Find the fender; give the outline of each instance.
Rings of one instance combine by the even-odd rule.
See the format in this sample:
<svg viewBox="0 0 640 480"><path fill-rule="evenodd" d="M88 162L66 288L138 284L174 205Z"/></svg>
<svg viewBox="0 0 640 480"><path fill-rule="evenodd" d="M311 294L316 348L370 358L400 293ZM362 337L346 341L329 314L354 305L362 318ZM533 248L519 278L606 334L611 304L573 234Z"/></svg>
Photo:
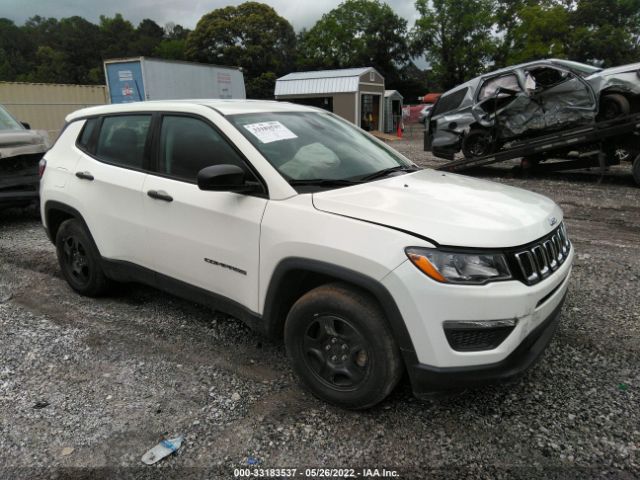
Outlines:
<svg viewBox="0 0 640 480"><path fill-rule="evenodd" d="M44 212L43 225L48 238L55 245L55 236L52 231L50 222L51 220L50 211L55 210L60 211L66 214L70 217L72 217L81 222L83 226L89 234L91 240L95 247L95 242L92 236L89 228L81 213L74 208L66 204L54 200L50 200L45 203Z"/></svg>
<svg viewBox="0 0 640 480"><path fill-rule="evenodd" d="M415 350L410 336L400 312L393 298L386 288L378 281L361 273L337 265L316 260L298 257L289 257L280 261L272 274L265 300L265 305L263 315L264 329L269 336L281 338L285 319L291 305L287 305L287 292L294 291L301 274L314 274L322 279L343 281L361 288L374 296L380 304L390 325L395 340L405 359L413 361L415 357Z"/></svg>

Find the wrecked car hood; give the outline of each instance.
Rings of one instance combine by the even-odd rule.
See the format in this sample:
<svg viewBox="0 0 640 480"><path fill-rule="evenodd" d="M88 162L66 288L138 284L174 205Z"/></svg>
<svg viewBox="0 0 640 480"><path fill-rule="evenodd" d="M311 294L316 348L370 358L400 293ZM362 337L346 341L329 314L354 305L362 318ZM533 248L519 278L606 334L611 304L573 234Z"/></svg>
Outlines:
<svg viewBox="0 0 640 480"><path fill-rule="evenodd" d="M0 159L13 157L21 155L26 155L44 153L49 148L50 144L47 132L36 130L6 130L0 132Z"/></svg>
<svg viewBox="0 0 640 480"><path fill-rule="evenodd" d="M640 70L640 63L632 63L634 64L629 64L605 69L591 76L605 76L616 75L625 73L634 72Z"/></svg>
<svg viewBox="0 0 640 480"><path fill-rule="evenodd" d="M423 170L410 174L397 176L356 186L315 193L313 197L313 204L318 210L350 217L395 228L426 237L440 245L485 248L497 248L523 245L539 238L550 232L562 219L562 211L553 201L539 194L516 188L465 176L428 170ZM555 223L549 220L555 217Z"/></svg>

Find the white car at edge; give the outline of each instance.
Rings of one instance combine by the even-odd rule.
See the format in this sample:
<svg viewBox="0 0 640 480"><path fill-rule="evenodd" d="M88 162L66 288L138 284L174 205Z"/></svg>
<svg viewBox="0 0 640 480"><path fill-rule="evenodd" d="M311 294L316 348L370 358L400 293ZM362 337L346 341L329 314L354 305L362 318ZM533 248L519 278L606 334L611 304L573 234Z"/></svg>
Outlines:
<svg viewBox="0 0 640 480"><path fill-rule="evenodd" d="M539 357L555 331L567 289L574 253L565 231L561 209L548 198L524 190L453 174L421 169L383 143L327 111L286 103L259 101L194 100L135 103L88 108L68 115L66 128L42 162L41 209L44 226L57 251L63 275L73 289L89 297L105 293L111 281L139 281L236 316L270 337L283 338L295 372L316 397L347 408L366 408L384 400L407 370L415 395L422 396L444 390L509 378L525 370Z"/></svg>

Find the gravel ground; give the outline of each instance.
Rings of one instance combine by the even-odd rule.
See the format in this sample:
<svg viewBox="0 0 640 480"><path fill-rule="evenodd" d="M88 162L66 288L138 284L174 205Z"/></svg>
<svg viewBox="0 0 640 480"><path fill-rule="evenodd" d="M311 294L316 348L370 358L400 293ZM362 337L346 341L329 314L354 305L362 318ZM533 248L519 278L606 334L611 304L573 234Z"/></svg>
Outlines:
<svg viewBox="0 0 640 480"><path fill-rule="evenodd" d="M617 167L602 179L594 171L516 178L510 164L476 171L474 175L548 194L564 208L569 234L577 251L574 272L559 331L540 362L516 382L468 391L424 403L413 398L406 380L385 402L368 412L346 412L319 402L296 384L281 345L270 343L236 320L143 286L122 284L111 296L97 300L76 296L61 278L53 250L37 220L17 210L0 212L0 478L233 478L233 469L251 464L259 468L307 467L396 468L401 478L640 478L640 190L634 186L627 169ZM143 453L165 436L185 435L181 450L152 467L140 462ZM420 138L397 141L394 146L423 166L441 163L422 152Z"/></svg>

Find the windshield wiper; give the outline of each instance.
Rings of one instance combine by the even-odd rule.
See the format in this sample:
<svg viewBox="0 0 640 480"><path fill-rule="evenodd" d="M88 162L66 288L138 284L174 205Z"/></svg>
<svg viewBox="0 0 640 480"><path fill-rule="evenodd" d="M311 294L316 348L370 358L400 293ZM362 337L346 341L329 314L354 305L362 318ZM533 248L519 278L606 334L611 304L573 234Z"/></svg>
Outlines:
<svg viewBox="0 0 640 480"><path fill-rule="evenodd" d="M355 185L363 182L354 180L338 179L306 179L302 180L292 180L288 183L293 186L304 186L308 185L315 186L346 186Z"/></svg>
<svg viewBox="0 0 640 480"><path fill-rule="evenodd" d="M390 174L394 172L400 172L398 171L407 172L414 172L420 170L418 167L412 166L396 166L381 170L357 179L361 182L365 182L381 178Z"/></svg>

